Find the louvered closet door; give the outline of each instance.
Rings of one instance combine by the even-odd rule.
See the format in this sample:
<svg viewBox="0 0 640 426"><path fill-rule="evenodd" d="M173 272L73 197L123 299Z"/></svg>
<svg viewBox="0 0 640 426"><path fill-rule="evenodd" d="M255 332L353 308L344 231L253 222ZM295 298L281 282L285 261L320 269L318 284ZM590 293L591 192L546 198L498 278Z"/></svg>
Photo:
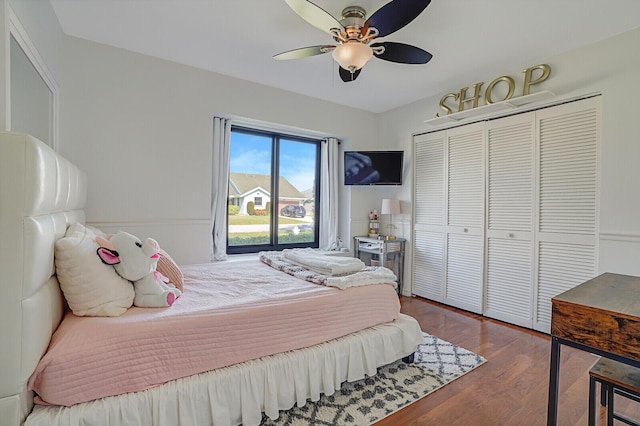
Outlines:
<svg viewBox="0 0 640 426"><path fill-rule="evenodd" d="M536 119L539 135L539 219L537 245L537 262L534 329L545 332L550 332L551 298L595 276L597 271L597 155L599 142L600 98L598 97L537 111Z"/></svg>
<svg viewBox="0 0 640 426"><path fill-rule="evenodd" d="M445 164L444 160L445 148L445 132L438 132L414 137L414 192L413 273L413 294L440 302L444 300L444 264L445 210Z"/></svg>
<svg viewBox="0 0 640 426"><path fill-rule="evenodd" d="M534 144L535 140L534 125L534 112L488 122L487 126L487 254L485 304L484 315L525 327L532 328L533 294L533 256L534 176Z"/></svg>
<svg viewBox="0 0 640 426"><path fill-rule="evenodd" d="M444 302L453 306L482 314L483 284L484 211L484 123L478 123L447 131L446 145L447 151L447 209L445 291Z"/></svg>

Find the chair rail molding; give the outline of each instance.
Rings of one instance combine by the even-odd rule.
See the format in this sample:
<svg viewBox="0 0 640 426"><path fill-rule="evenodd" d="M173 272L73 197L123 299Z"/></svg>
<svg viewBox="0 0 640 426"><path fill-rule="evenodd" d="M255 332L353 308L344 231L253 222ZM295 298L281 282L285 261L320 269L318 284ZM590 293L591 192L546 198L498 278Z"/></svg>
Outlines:
<svg viewBox="0 0 640 426"><path fill-rule="evenodd" d="M599 232L599 239L602 241L620 241L629 242L640 243L640 234L627 233L623 232Z"/></svg>

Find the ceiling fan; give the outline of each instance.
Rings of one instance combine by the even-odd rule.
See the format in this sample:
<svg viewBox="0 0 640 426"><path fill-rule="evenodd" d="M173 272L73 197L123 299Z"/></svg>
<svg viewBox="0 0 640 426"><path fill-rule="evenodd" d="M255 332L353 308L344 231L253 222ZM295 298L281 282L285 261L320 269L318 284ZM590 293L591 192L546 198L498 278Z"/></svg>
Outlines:
<svg viewBox="0 0 640 426"><path fill-rule="evenodd" d="M339 65L339 75L344 82L352 81L357 78L366 62L374 56L387 61L408 64L424 64L432 60L432 55L423 49L402 43L388 42L371 42L380 37L384 37L402 28L412 21L429 5L431 0L393 0L380 8L366 19L366 11L360 6L350 6L343 9L342 20L339 21L323 9L308 0L285 0L288 5L302 18L315 27L332 35L337 45L320 45L301 48L283 52L272 57L277 60L297 59L331 52L334 59Z"/></svg>

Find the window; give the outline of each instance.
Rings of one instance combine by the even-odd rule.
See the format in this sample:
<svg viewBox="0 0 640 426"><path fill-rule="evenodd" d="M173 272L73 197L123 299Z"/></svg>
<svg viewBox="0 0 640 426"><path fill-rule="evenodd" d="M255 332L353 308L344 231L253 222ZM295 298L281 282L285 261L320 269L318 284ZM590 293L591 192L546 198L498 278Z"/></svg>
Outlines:
<svg viewBox="0 0 640 426"><path fill-rule="evenodd" d="M234 254L299 247L318 247L319 236L318 215L320 156L320 140L233 126L230 137L230 170L228 196L228 208L227 253Z"/></svg>

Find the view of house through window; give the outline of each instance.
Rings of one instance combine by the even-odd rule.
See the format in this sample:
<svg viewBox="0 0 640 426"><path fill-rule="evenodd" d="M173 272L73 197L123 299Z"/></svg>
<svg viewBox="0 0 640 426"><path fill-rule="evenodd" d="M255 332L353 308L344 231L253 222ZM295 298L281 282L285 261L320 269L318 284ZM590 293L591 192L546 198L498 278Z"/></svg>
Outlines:
<svg viewBox="0 0 640 426"><path fill-rule="evenodd" d="M227 252L231 254L299 247L318 247L318 231L317 202L319 195L320 140L308 139L232 126L230 140L230 168L228 198L228 235Z"/></svg>

